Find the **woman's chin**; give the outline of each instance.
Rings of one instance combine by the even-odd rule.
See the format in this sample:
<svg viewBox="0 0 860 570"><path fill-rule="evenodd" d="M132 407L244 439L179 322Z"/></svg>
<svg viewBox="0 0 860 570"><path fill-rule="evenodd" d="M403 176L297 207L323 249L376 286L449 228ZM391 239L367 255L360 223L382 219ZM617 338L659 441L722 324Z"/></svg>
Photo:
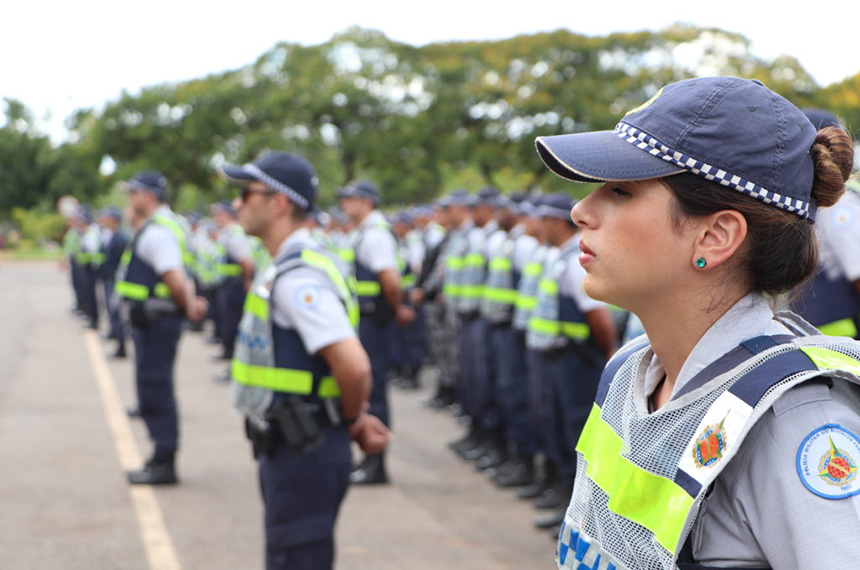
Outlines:
<svg viewBox="0 0 860 570"><path fill-rule="evenodd" d="M609 299L611 296L611 290L607 290L606 284L602 282L602 280L589 273L588 272L583 280L583 289L588 296L592 299L612 304L612 303Z"/></svg>

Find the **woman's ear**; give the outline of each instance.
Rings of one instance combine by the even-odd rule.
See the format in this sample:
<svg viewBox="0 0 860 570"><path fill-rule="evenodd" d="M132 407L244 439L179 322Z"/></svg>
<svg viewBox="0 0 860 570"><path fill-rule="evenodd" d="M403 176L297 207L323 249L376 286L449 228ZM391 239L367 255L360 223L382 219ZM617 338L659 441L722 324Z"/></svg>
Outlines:
<svg viewBox="0 0 860 570"><path fill-rule="evenodd" d="M741 246L747 236L747 222L745 217L739 212L735 210L724 210L714 213L700 220L700 227L693 250L694 255L691 263L699 269L707 269L720 266L730 259Z"/></svg>

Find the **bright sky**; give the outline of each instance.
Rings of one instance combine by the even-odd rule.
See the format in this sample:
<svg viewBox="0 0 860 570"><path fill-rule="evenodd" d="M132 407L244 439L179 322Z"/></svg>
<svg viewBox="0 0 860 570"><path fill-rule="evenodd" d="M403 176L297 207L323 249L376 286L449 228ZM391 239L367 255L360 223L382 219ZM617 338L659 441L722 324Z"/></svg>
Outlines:
<svg viewBox="0 0 860 570"><path fill-rule="evenodd" d="M7 3L3 9L3 31L0 36L0 96L21 99L42 121L41 128L57 139L62 137L62 120L79 107L99 107L125 90L135 92L142 86L188 79L249 64L279 41L318 44L353 25L381 30L391 39L417 45L446 40L495 39L562 28L588 35L603 35L617 31L659 30L678 21L740 33L753 41L753 53L768 59L780 54L794 55L822 87L860 73L860 47L852 27L860 18L860 3L856 0L833 0L819 4L830 12L814 15L810 9L789 8L790 4L748 0L644 2L640 0L593 1L557 0L498 2L450 0L416 3L389 0L329 1L242 0L238 2L155 0L128 3L115 0L48 1Z"/></svg>

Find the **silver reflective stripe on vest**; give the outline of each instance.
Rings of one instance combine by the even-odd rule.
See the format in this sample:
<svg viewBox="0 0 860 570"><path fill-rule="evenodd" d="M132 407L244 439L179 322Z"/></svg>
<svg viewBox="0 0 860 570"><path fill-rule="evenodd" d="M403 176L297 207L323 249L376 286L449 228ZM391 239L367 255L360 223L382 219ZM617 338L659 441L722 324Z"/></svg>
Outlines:
<svg viewBox="0 0 860 570"><path fill-rule="evenodd" d="M512 326L516 329L524 331L528 328L529 321L536 305L536 295L543 269L543 264L550 250L550 246L542 245L536 249L532 260L525 265L516 296Z"/></svg>
<svg viewBox="0 0 860 570"><path fill-rule="evenodd" d="M448 300L452 308L456 311L458 307L462 287L464 258L466 246L467 245L464 232L458 230L453 232L448 242L445 254L445 272L443 290L443 294Z"/></svg>
<svg viewBox="0 0 860 570"><path fill-rule="evenodd" d="M672 569L696 519L702 499L712 483L732 459L759 418L791 387L818 376L837 376L860 385L860 344L818 335L804 337L764 350L708 381L709 391L695 390L671 401L657 413L640 416L635 399L636 377L643 359L652 357L647 345L623 358L600 406L595 405L577 445L578 468L572 497L558 542L557 557L560 568L592 568L597 560L597 567ZM809 367L781 378L755 374L759 366L765 366L778 355L799 356ZM744 378L746 388L750 380L775 382L752 407L731 389Z"/></svg>
<svg viewBox="0 0 860 570"><path fill-rule="evenodd" d="M507 238L490 260L487 269L487 276L481 301L480 308L481 315L492 323L504 323L510 321L513 311L517 292L514 288L513 265L512 260L515 241L513 238Z"/></svg>
<svg viewBox="0 0 860 570"><path fill-rule="evenodd" d="M560 347L566 342L559 329L559 281L566 268L567 261L564 256L560 256L544 268L543 275L539 281L536 293L536 306L530 318L526 334L526 345L529 349L544 352Z"/></svg>
<svg viewBox="0 0 860 570"><path fill-rule="evenodd" d="M253 301L249 299L239 325L239 334L246 342L235 342L234 359L252 365L274 367L274 351L272 333L271 314L266 320L258 317L259 311L253 311ZM232 382L232 407L245 415L262 416L270 406L274 395L273 390ZM270 265L265 271L258 273L248 294L268 303L270 299L271 289L278 270L274 265Z"/></svg>

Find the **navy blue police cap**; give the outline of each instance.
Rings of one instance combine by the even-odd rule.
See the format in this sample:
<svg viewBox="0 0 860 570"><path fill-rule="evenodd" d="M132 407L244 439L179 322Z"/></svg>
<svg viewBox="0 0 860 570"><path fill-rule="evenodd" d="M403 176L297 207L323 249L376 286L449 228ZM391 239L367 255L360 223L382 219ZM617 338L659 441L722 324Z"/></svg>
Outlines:
<svg viewBox="0 0 860 570"><path fill-rule="evenodd" d="M160 172L156 170L143 170L138 172L129 180L123 183L128 191L141 190L152 192L158 200L162 202L166 200L168 183L166 177Z"/></svg>
<svg viewBox="0 0 860 570"><path fill-rule="evenodd" d="M495 207L498 207L502 204L501 193L495 186L486 186L479 190L477 194L477 204L482 205L487 205Z"/></svg>
<svg viewBox="0 0 860 570"><path fill-rule="evenodd" d="M121 221L123 216L121 211L116 207L112 206L108 206L99 210L98 217L103 218L111 218L118 221Z"/></svg>
<svg viewBox="0 0 860 570"><path fill-rule="evenodd" d="M542 198L541 203L536 208L536 215L540 217L547 217L567 220L571 221L571 210L576 203L576 200L564 193L558 192Z"/></svg>
<svg viewBox="0 0 860 570"><path fill-rule="evenodd" d="M465 189L455 189L448 194L448 200L450 205L456 205L472 207L476 204L477 198Z"/></svg>
<svg viewBox="0 0 860 570"><path fill-rule="evenodd" d="M536 138L536 147L545 164L558 176L579 182L633 181L664 177L687 171L804 218L814 219L816 205L811 197L814 167L809 151L815 139L816 130L802 112L784 98L765 87L760 81L730 77L708 77L681 81L665 86L650 100L623 117L613 130Z"/></svg>
<svg viewBox="0 0 860 570"><path fill-rule="evenodd" d="M338 198L359 198L370 201L374 207L378 206L381 201L381 193L379 187L369 180L357 180L341 188L338 192Z"/></svg>
<svg viewBox="0 0 860 570"><path fill-rule="evenodd" d="M311 163L303 157L296 154L279 151L271 151L262 155L254 162L241 165L226 165L219 168L220 174L229 181L242 186L254 181L261 182L271 189L283 194L293 203L305 211L310 211L314 207L318 193L318 177Z"/></svg>

